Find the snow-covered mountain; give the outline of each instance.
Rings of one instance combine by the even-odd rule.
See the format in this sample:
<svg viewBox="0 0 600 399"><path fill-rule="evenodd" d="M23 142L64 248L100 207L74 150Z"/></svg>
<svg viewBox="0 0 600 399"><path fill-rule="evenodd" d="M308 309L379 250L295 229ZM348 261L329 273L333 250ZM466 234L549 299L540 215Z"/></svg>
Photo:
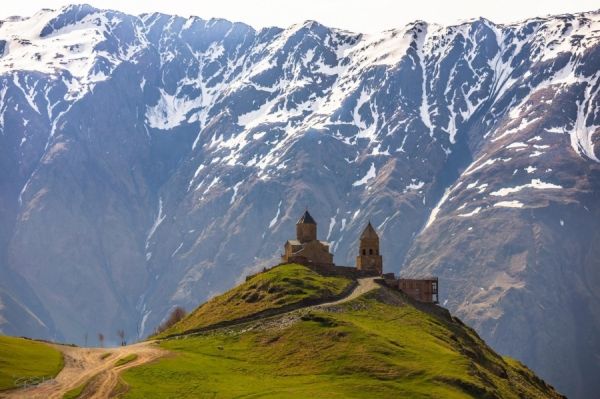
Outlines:
<svg viewBox="0 0 600 399"><path fill-rule="evenodd" d="M596 376L600 370L600 298L594 288L600 281L600 145L600 12L537 18L510 25L498 25L483 19L445 27L420 21L376 35L365 35L329 28L312 21L289 27L257 30L241 23L157 14L135 16L78 5L0 21L0 328L6 333L57 338L82 343L85 335L126 329L130 337L147 335L177 303L189 308L232 285L248 272L277 261L283 241L293 235L296 218L307 205L319 223L319 236L332 242L337 264L353 264L359 234L369 218L381 233L385 270L416 275L434 273L440 276L444 304L474 326L495 349L521 359L570 397L586 397L600 389Z"/></svg>

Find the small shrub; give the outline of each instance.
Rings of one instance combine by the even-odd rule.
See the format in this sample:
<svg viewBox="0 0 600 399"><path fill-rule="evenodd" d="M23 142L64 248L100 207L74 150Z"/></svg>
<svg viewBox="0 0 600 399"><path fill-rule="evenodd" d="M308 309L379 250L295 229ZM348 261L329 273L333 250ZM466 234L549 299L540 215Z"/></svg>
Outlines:
<svg viewBox="0 0 600 399"><path fill-rule="evenodd" d="M158 334L166 330L180 321L184 318L187 314L184 308L180 306L176 306L171 312L167 320L160 324L156 329L155 334Z"/></svg>
<svg viewBox="0 0 600 399"><path fill-rule="evenodd" d="M254 303L259 301L262 297L258 292L253 292L252 294L245 298L245 302L250 303Z"/></svg>
<svg viewBox="0 0 600 399"><path fill-rule="evenodd" d="M283 288L279 286L275 285L274 286L270 286L267 291L267 292L272 294L273 293L278 293L283 291Z"/></svg>

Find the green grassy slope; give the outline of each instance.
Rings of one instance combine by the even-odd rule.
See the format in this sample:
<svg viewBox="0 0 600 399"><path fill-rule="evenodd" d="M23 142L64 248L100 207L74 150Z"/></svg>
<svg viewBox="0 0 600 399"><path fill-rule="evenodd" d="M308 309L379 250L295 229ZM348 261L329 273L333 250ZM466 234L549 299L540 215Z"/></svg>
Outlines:
<svg viewBox="0 0 600 399"><path fill-rule="evenodd" d="M123 397L130 398L359 398L552 398L561 396L517 361L498 356L470 329L438 307L414 303L399 293L385 288L379 288L353 301L319 311L298 311L281 316L191 337L161 341L161 346L177 354L154 363L125 371L123 378L129 389Z"/></svg>
<svg viewBox="0 0 600 399"><path fill-rule="evenodd" d="M296 303L301 301L333 296L341 294L351 283L349 279L338 277L324 277L301 265L292 264L273 268L267 272L259 274L237 287L223 294L212 299L199 307L183 320L158 336L162 337L208 326L217 323L249 316L265 310L278 308Z"/></svg>
<svg viewBox="0 0 600 399"><path fill-rule="evenodd" d="M118 367L126 364L136 360L138 357L138 355L136 354L131 354L119 359L115 362L115 367Z"/></svg>
<svg viewBox="0 0 600 399"><path fill-rule="evenodd" d="M34 378L45 377L53 377L63 368L63 358L61 353L57 350L43 343L26 339L4 336L0 336L0 391L16 387L17 383Z"/></svg>

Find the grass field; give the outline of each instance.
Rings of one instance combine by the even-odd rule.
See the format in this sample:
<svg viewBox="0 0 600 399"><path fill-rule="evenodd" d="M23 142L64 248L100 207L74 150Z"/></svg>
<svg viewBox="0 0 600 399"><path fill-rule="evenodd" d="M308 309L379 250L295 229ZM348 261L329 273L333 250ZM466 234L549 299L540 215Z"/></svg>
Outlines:
<svg viewBox="0 0 600 399"><path fill-rule="evenodd" d="M158 336L161 337L211 325L223 321L236 319L254 314L269 309L277 308L308 299L321 298L339 294L352 283L349 279L338 277L324 277L303 266L293 264L274 268L267 272L256 275L252 279L225 293L212 299L199 307L178 323Z"/></svg>
<svg viewBox="0 0 600 399"><path fill-rule="evenodd" d="M14 337L0 336L0 390L4 390L13 388L21 382L35 378L46 377L53 377L63 368L63 358L61 353L50 346L40 342Z"/></svg>
<svg viewBox="0 0 600 399"><path fill-rule="evenodd" d="M138 355L136 354L131 354L119 359L115 362L115 367L121 366L136 360L138 357Z"/></svg>
<svg viewBox="0 0 600 399"><path fill-rule="evenodd" d="M401 295L385 289L380 289L338 307L337 311L312 313L291 324L286 324L279 328L265 327L261 330L215 333L182 339L162 341L161 346L174 352L176 356L164 358L154 363L125 371L123 381L130 386L125 398L365 398L388 398L392 397L419 398L541 398L556 397L555 392L517 362L501 358L489 349L472 330L456 320L420 310L408 304L403 304Z"/></svg>
<svg viewBox="0 0 600 399"><path fill-rule="evenodd" d="M63 399L75 399L79 397L83 392L89 383L91 381L87 381L82 384L70 390L63 395Z"/></svg>

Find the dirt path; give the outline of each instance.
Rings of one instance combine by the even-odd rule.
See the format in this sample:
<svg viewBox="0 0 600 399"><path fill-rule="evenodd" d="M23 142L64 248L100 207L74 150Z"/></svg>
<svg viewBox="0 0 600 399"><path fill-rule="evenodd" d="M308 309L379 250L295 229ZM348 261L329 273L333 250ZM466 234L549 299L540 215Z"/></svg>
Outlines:
<svg viewBox="0 0 600 399"><path fill-rule="evenodd" d="M350 301L370 291L379 287L379 285L374 281L379 277L371 277L367 278L362 278L357 280L358 284L354 290L347 296L339 300L318 305L314 307L324 307L336 305Z"/></svg>
<svg viewBox="0 0 600 399"><path fill-rule="evenodd" d="M85 348L60 345L52 345L63 353L65 361L65 366L55 379L36 386L3 393L0 397L5 398L21 398L60 399L67 392L89 381L91 386L83 392L82 398L108 398L113 389L117 386L119 375L126 369L147 363L167 354L168 352L156 346L154 342L145 342L137 344L115 348ZM115 368L115 361L133 353L138 356L135 360ZM111 355L102 358L107 353Z"/></svg>
<svg viewBox="0 0 600 399"><path fill-rule="evenodd" d="M118 385L119 376L124 370L150 362L160 357L167 355L168 351L161 349L153 342L143 342L137 344L115 348L86 348L57 345L52 345L64 354L65 366L55 379L36 386L3 393L0 393L0 398L61 399L65 393L85 383L89 383L80 398L108 398L113 390ZM358 284L350 294L339 300L309 307L305 309L316 309L336 305L350 301L378 287L374 277L358 279ZM115 367L115 361L131 354L137 354L137 359L121 366Z"/></svg>

